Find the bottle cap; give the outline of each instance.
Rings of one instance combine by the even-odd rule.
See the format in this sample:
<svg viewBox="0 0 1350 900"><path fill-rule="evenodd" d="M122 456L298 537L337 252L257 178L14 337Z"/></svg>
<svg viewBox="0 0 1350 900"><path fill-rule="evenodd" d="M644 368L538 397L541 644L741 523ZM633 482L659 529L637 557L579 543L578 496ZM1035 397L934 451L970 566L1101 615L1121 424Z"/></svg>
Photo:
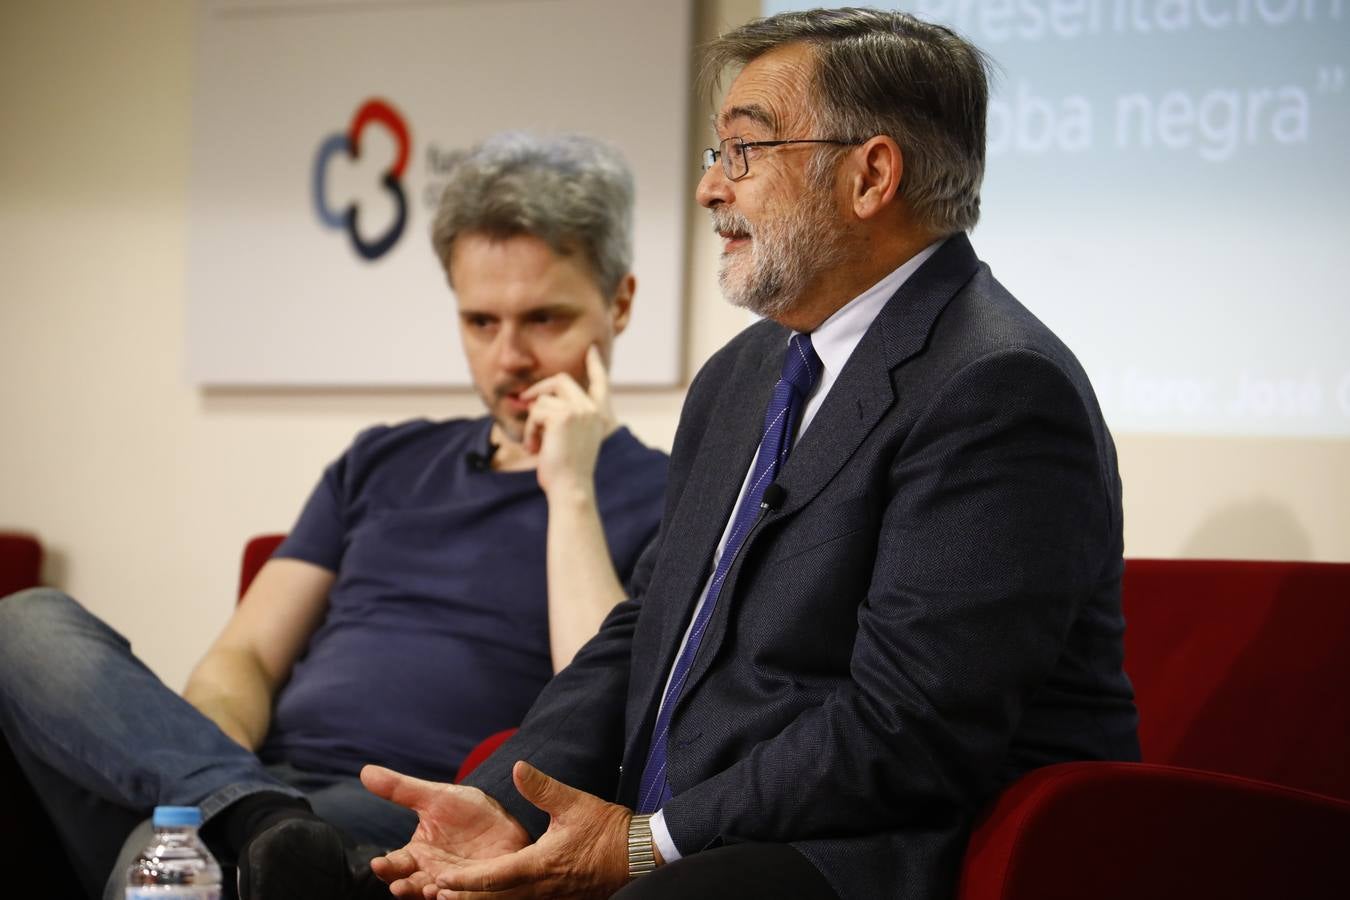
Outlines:
<svg viewBox="0 0 1350 900"><path fill-rule="evenodd" d="M184 806L158 806L154 808L153 819L153 826L158 827L188 826L199 827L202 821L200 809L196 807Z"/></svg>

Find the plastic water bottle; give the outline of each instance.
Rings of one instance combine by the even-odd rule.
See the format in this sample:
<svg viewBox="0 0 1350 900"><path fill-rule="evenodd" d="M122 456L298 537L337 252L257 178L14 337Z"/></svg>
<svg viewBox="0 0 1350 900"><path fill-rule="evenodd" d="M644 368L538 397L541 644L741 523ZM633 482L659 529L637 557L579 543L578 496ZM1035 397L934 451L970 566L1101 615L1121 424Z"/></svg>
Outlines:
<svg viewBox="0 0 1350 900"><path fill-rule="evenodd" d="M221 900L221 871L217 862L198 836L201 814L197 807L160 806L155 808L153 817L154 837L127 871L125 898L129 900Z"/></svg>

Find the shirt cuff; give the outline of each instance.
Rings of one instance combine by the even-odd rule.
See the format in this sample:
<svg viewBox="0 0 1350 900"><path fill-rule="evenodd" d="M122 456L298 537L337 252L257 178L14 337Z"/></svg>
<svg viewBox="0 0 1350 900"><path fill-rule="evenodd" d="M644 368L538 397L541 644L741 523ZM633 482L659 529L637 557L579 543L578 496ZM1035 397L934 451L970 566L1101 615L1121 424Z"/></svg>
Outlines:
<svg viewBox="0 0 1350 900"><path fill-rule="evenodd" d="M649 821L653 840L663 859L663 863L670 863L680 859L681 855L675 845L664 820L664 810L658 810Z"/></svg>

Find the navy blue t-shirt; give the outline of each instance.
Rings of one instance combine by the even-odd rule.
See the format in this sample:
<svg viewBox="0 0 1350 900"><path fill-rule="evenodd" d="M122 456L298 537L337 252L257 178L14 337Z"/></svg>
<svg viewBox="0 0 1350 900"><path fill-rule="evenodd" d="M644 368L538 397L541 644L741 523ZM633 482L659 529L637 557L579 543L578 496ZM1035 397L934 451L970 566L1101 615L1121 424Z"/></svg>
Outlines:
<svg viewBox="0 0 1350 900"><path fill-rule="evenodd" d="M378 763L422 778L451 781L462 759L486 735L518 724L552 673L547 617L546 554L547 504L533 471L499 472L472 463L475 454L487 454L490 418L441 422L418 421L367 430L324 473L290 534L274 556L308 561L337 573L327 614L279 695L270 732L260 754L266 762L285 761L308 770L354 773L365 763ZM656 533L669 460L664 453L646 447L623 428L602 443L596 470L597 499L610 551L621 580L626 582L642 549Z"/></svg>

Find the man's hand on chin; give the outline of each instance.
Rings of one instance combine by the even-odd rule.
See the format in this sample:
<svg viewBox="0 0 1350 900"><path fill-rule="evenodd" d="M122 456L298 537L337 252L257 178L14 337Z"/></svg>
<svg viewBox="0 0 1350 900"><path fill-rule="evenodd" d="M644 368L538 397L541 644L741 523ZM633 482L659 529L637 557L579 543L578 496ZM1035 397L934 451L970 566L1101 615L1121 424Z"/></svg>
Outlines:
<svg viewBox="0 0 1350 900"><path fill-rule="evenodd" d="M595 468L600 446L618 427L611 405L608 374L598 347L592 344L586 355L588 386L584 389L567 373L554 374L535 383L521 393L521 397L531 402L522 440L523 449L537 458L537 475L541 488L554 500L556 491L565 495L579 493L593 501Z"/></svg>
<svg viewBox="0 0 1350 900"><path fill-rule="evenodd" d="M627 839L631 811L556 781L523 761L515 764L512 776L521 795L551 816L550 826L536 843L506 855L478 861L464 859L449 860L434 875L438 900L468 900L472 898L607 898L628 882Z"/></svg>
<svg viewBox="0 0 1350 900"><path fill-rule="evenodd" d="M372 793L411 809L418 814L418 825L407 846L371 860L371 868L378 877L389 884L391 893L399 897L422 898L437 874L449 868L513 853L528 845L529 835L493 798L474 788L438 783L410 777L379 766L368 765L361 770L361 781Z"/></svg>

